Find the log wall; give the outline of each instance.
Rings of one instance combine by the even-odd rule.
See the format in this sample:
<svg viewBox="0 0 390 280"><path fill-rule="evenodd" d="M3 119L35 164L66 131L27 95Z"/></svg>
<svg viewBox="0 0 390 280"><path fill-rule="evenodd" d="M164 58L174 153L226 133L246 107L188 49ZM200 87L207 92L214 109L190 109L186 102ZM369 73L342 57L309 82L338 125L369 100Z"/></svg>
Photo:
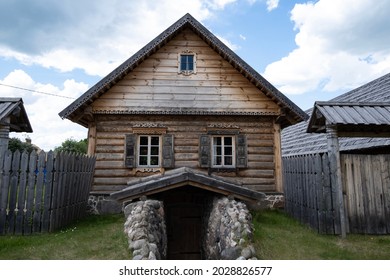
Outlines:
<svg viewBox="0 0 390 280"><path fill-rule="evenodd" d="M92 107L93 113L113 113L133 111L180 110L202 110L224 112L254 112L267 115L280 115L280 109L278 105L264 94L231 65L211 48L191 30L186 29L162 48L147 59L93 103ZM178 58L179 54L186 51L193 51L196 55L196 73L189 75L178 74Z"/></svg>
<svg viewBox="0 0 390 280"><path fill-rule="evenodd" d="M274 151L281 148L275 145L275 130L278 134L278 125L274 123L275 118L271 117L257 116L172 116L164 115L160 116L148 115L96 115L96 146L94 150L96 157L96 164L93 189L93 193L107 194L124 188L128 180L135 176L150 176L151 172L142 172L134 168L126 168L124 163L125 143L125 135L133 132L134 127L151 124L166 128L166 134L172 134L174 138L175 168L184 167L199 169L199 141L200 135L205 134L210 127L234 127L247 136L248 162L247 168L240 169L236 172L221 172L216 174L222 176L236 177L239 182L245 186L258 191L271 192L276 191L275 170L280 164L274 155Z"/></svg>

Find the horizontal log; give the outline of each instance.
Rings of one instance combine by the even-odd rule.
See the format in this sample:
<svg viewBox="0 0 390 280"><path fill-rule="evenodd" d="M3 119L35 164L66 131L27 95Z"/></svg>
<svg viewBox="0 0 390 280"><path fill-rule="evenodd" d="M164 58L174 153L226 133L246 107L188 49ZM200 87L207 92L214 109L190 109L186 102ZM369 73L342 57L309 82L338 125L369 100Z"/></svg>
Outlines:
<svg viewBox="0 0 390 280"><path fill-rule="evenodd" d="M266 155L262 154L258 155L250 154L248 156L248 161L253 162L274 162L274 158L275 159L273 155Z"/></svg>
<svg viewBox="0 0 390 280"><path fill-rule="evenodd" d="M248 169L243 169L245 170L240 170L239 169L238 174L240 177L244 177L261 178L273 178L274 176L274 170L266 170Z"/></svg>

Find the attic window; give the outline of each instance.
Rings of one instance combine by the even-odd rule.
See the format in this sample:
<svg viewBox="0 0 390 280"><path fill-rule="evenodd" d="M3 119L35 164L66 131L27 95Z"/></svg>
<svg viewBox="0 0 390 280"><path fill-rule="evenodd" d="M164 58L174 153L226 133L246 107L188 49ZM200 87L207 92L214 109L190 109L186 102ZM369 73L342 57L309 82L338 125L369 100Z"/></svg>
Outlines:
<svg viewBox="0 0 390 280"><path fill-rule="evenodd" d="M178 73L189 75L195 73L196 73L196 58L195 54L189 51L187 51L187 52L179 54L178 69Z"/></svg>

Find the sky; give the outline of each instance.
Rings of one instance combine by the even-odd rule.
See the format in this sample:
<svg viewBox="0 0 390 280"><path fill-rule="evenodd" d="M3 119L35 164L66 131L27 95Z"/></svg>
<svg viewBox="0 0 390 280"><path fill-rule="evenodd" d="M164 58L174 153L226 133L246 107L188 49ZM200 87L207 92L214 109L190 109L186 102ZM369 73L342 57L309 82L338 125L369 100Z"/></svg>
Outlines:
<svg viewBox="0 0 390 280"><path fill-rule="evenodd" d="M329 0L307 1L279 0L96 0L65 0L61 1L43 0L26 1L20 0L0 0L0 97L22 97L34 133L12 133L10 137L31 138L33 143L47 151L61 145L66 139L80 140L87 137L87 130L81 126L59 117L58 113L123 62L188 12L193 16L292 101L304 110L311 108L315 101L326 101L390 72L390 0Z"/></svg>

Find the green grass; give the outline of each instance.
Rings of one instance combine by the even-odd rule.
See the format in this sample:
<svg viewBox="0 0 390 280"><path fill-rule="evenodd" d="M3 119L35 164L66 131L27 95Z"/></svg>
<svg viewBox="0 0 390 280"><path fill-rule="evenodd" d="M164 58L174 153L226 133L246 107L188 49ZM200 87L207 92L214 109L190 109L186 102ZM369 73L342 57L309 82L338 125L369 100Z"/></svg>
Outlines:
<svg viewBox="0 0 390 280"><path fill-rule="evenodd" d="M95 216L90 216L60 231L52 233L27 236L0 236L0 259L15 260L37 259L42 260L101 260L130 259L130 253L128 249L127 240L123 230L124 218L123 213L119 215Z"/></svg>
<svg viewBox="0 0 390 280"><path fill-rule="evenodd" d="M253 213L253 221L255 229L254 235L256 252L259 259L272 260L313 260L317 259L326 260L353 260L367 259L377 260L379 259L390 260L390 235L366 235L348 234L346 240L336 236L324 235L320 235L308 227L302 225L298 222L279 211L265 211Z"/></svg>
<svg viewBox="0 0 390 280"><path fill-rule="evenodd" d="M302 260L321 259L325 260L390 259L390 235L379 236L361 235L349 235L344 240L336 236L319 235L311 229L298 223L280 211L265 211L253 213L255 247L258 259L275 260ZM124 215L93 216L88 217L61 231L48 234L41 234L29 236L0 236L0 259L16 260L25 259L60 260L82 260L93 259L100 260L131 259L126 237L123 231Z"/></svg>

